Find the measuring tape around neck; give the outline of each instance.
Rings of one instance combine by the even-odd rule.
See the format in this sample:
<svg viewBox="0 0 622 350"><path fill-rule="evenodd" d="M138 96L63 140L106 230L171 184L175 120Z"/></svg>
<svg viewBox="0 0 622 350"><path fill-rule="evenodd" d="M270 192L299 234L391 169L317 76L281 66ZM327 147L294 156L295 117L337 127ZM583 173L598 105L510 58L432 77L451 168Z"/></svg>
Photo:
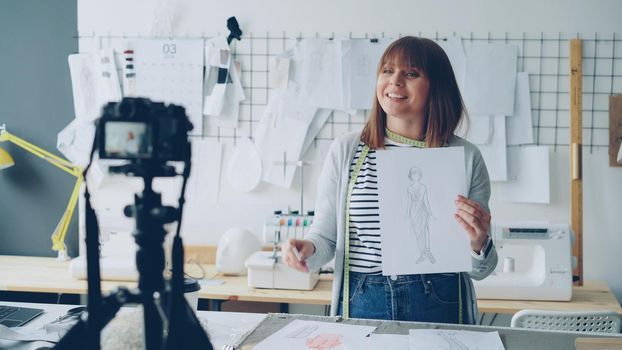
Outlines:
<svg viewBox="0 0 622 350"><path fill-rule="evenodd" d="M342 305L343 313L342 318L349 319L349 270L350 260L349 256L350 242L350 205L353 189L363 164L370 149L368 145L364 145L358 158L349 181L346 202L346 224L345 237L344 260L343 294ZM393 141L421 148L426 148L425 142L421 141L412 140L394 133L387 129L385 129L388 138ZM461 274L458 272L458 302L459 324L463 324L462 304L461 281Z"/></svg>
<svg viewBox="0 0 622 350"><path fill-rule="evenodd" d="M344 275L343 300L342 304L343 312L343 318L348 320L349 316L349 251L350 243L349 245L350 237L350 205L352 193L355 184L363 164L369 151L369 146L364 145L351 175L348 187L346 203L346 220L345 243Z"/></svg>

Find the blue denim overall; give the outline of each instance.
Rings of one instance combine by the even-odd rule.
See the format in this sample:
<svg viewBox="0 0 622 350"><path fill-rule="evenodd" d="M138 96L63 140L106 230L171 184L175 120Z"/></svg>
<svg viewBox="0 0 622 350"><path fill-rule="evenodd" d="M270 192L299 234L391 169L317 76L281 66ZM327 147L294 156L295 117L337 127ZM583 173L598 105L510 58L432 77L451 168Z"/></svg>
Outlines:
<svg viewBox="0 0 622 350"><path fill-rule="evenodd" d="M462 304L462 315L467 315L466 287L464 283L460 289L463 294L459 303L458 286L460 275L457 273L419 274L411 275L391 276L373 275L350 272L349 303L349 317L353 318L448 323L460 323L459 310L459 304ZM339 303L338 315L342 315L342 302ZM468 322L464 318L461 323Z"/></svg>

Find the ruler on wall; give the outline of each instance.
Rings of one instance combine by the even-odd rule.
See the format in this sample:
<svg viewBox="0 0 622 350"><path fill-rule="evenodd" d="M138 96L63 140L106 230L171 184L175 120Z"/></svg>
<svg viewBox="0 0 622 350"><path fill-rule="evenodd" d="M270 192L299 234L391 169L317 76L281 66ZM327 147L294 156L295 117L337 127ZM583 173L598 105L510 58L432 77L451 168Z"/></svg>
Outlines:
<svg viewBox="0 0 622 350"><path fill-rule="evenodd" d="M575 235L575 243L573 247L573 254L577 259L577 265L572 274L579 277L577 283L579 286L583 285L583 241L582 237L583 221L582 161L582 44L580 39L572 39L570 42L570 110L571 114L570 133L570 147L571 187L571 225Z"/></svg>

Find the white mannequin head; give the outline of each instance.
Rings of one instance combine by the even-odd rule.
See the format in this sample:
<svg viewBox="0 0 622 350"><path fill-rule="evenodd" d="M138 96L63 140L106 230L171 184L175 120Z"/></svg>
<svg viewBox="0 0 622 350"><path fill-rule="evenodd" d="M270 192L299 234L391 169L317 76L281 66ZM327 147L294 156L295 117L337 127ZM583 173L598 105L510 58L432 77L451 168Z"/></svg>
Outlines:
<svg viewBox="0 0 622 350"><path fill-rule="evenodd" d="M261 244L259 240L254 234L247 230L239 228L231 228L224 233L219 242L216 254L216 265L217 271L229 275L247 275L247 270L244 264L246 259L255 252L261 250Z"/></svg>

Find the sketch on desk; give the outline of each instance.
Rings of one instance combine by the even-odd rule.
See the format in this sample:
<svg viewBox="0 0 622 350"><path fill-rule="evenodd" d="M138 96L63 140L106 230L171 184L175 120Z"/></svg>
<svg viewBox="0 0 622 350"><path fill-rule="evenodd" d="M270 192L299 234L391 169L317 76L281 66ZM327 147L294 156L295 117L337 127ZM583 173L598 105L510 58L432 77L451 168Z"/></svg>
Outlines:
<svg viewBox="0 0 622 350"><path fill-rule="evenodd" d="M343 349L350 349L348 344L351 340L360 341L374 331L376 327L370 326L363 326L344 324L339 324L332 322L311 321L305 320L294 320L259 343L253 348L256 350L269 350L290 349L330 349L334 350Z"/></svg>
<svg viewBox="0 0 622 350"><path fill-rule="evenodd" d="M447 342L447 350L469 350L471 349L460 340L456 338L456 335L452 333L444 332L439 331L438 334L443 340Z"/></svg>
<svg viewBox="0 0 622 350"><path fill-rule="evenodd" d="M341 348L343 344L343 336L339 334L331 333L323 333L315 336L306 340L305 345L308 349L334 349Z"/></svg>
<svg viewBox="0 0 622 350"><path fill-rule="evenodd" d="M432 349L445 350L478 350L482 349L499 350L505 350L498 332L486 332L455 330L425 329L409 329L409 348L412 350L428 350Z"/></svg>
<svg viewBox="0 0 622 350"><path fill-rule="evenodd" d="M296 329L287 335L286 336L287 338L300 339L304 339L311 335L312 333L318 329L318 325L305 325L301 327L297 329Z"/></svg>
<svg viewBox="0 0 622 350"><path fill-rule="evenodd" d="M286 335L286 338L295 339L304 339L306 348L311 349L333 349L343 345L342 335L333 333L321 333L313 335L318 329L318 325L312 324L304 325Z"/></svg>
<svg viewBox="0 0 622 350"><path fill-rule="evenodd" d="M417 265L427 260L434 265L436 261L430 247L430 219L433 218L432 212L428 197L428 187L422 181L422 171L418 166L414 166L409 169L408 177L411 182L407 190L408 197L406 205L411 229L416 238L419 251L419 257L416 261Z"/></svg>

